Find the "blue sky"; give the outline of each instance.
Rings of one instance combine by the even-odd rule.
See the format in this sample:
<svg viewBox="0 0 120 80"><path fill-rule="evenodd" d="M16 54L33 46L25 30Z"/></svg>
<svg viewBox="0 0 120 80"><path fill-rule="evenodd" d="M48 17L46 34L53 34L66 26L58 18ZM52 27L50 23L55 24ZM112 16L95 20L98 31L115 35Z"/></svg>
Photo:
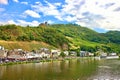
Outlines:
<svg viewBox="0 0 120 80"><path fill-rule="evenodd" d="M0 0L0 24L13 24L25 26L27 25L36 26L41 23L46 21L51 24L58 23L74 23L90 28L99 32L104 32L110 30L120 30L120 0Z"/></svg>

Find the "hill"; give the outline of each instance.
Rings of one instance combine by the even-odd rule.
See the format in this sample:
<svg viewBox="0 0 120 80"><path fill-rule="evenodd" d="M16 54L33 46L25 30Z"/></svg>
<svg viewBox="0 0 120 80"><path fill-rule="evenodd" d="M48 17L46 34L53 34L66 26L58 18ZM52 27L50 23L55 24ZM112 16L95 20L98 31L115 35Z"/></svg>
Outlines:
<svg viewBox="0 0 120 80"><path fill-rule="evenodd" d="M115 52L119 53L120 51L119 44L118 44L120 41L119 42L120 38L118 38L120 33L118 30L116 34L116 31L112 31L102 34L104 33L99 33L92 30L88 28L73 24L58 24L54 25L56 24L50 26L53 27L58 30L58 31L64 35L72 42L71 46L72 50L74 48L80 48L81 50L85 50L89 51L94 52L101 49L102 50L106 52ZM113 32L114 33L112 36L110 32ZM112 40L110 39L114 39L114 43Z"/></svg>
<svg viewBox="0 0 120 80"><path fill-rule="evenodd" d="M68 39L64 37L65 36L57 32L54 28L46 27L38 27L40 26L36 27L28 27L30 26L24 27L13 25L3 25L5 26L0 26L0 38L1 40L10 41L28 41L26 42L36 41L43 42L58 48L62 48L63 45L68 45L69 41Z"/></svg>
<svg viewBox="0 0 120 80"><path fill-rule="evenodd" d="M85 27L80 26L75 24L55 24L51 25L40 25L36 27L29 27L31 26L23 27L15 25L1 25L0 28L0 40L5 40L7 42L11 42L9 41L15 42L16 46L16 48L23 48L23 47L18 45L19 42L25 43L23 45L27 46L26 47L30 46L29 47L27 50L31 50L33 48L31 48L32 46L28 45L28 43L33 45L34 43L31 42L35 42L38 43L34 45L34 47L39 48L37 47L41 47L37 45L42 45L40 46L44 45L40 43L44 43L50 46L45 46L45 45L42 47L47 47L63 49L63 50L70 49L68 50L74 49L78 49L85 50L89 51L94 52L101 49L104 51L109 52L115 52L120 53L120 45L119 47L120 41L120 32L118 31L110 31L106 33L98 33L92 30ZM3 45L9 49L13 49L9 46ZM3 43L5 42L1 43L0 44L1 45L5 44ZM9 44L12 45L14 44ZM15 48L14 46L13 48Z"/></svg>
<svg viewBox="0 0 120 80"><path fill-rule="evenodd" d="M109 42L120 44L120 31L110 31L104 34L103 35L109 39Z"/></svg>

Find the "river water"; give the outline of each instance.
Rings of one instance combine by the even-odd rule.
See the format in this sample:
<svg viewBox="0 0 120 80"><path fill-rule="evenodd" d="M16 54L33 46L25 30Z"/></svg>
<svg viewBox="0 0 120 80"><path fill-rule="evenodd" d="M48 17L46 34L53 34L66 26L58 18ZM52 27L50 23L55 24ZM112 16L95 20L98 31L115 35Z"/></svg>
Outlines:
<svg viewBox="0 0 120 80"><path fill-rule="evenodd" d="M120 60L96 60L85 58L86 59L82 58L84 59L77 59L62 61L44 62L38 63L20 64L14 65L0 66L0 80L120 80Z"/></svg>

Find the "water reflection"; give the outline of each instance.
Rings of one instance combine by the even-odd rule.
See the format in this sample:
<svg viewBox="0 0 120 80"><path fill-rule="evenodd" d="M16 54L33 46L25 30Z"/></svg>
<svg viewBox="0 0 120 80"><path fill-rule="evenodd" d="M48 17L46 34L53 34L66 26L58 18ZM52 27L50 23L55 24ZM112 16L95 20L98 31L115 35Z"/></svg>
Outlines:
<svg viewBox="0 0 120 80"><path fill-rule="evenodd" d="M94 80L92 79L99 80L120 80L120 60L103 60L99 62L98 69L96 72L97 73L90 78L88 79L90 80Z"/></svg>
<svg viewBox="0 0 120 80"><path fill-rule="evenodd" d="M96 71L98 68L98 61L90 59L75 59L73 60L60 61L46 62L36 63L22 64L6 66L0 66L0 80L87 80L90 76L95 75Z"/></svg>

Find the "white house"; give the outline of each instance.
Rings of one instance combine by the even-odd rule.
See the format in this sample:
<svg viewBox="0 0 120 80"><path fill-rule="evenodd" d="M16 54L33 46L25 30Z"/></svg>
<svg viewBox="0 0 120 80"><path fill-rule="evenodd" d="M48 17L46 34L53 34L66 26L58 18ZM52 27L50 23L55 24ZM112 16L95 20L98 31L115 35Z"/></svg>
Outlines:
<svg viewBox="0 0 120 80"><path fill-rule="evenodd" d="M61 51L59 50L51 50L51 53L52 57L58 57L61 53Z"/></svg>
<svg viewBox="0 0 120 80"><path fill-rule="evenodd" d="M94 53L88 52L88 56L94 56Z"/></svg>
<svg viewBox="0 0 120 80"><path fill-rule="evenodd" d="M4 47L2 46L0 46L0 50L4 50Z"/></svg>
<svg viewBox="0 0 120 80"><path fill-rule="evenodd" d="M69 52L71 56L76 56L77 54L77 52L73 51L71 51Z"/></svg>
<svg viewBox="0 0 120 80"><path fill-rule="evenodd" d="M4 58L7 57L7 51L3 50L0 50L0 58Z"/></svg>
<svg viewBox="0 0 120 80"><path fill-rule="evenodd" d="M86 51L80 51L80 55L81 57L85 57L88 56L88 52Z"/></svg>
<svg viewBox="0 0 120 80"><path fill-rule="evenodd" d="M67 56L69 56L69 51L64 51L64 54Z"/></svg>

